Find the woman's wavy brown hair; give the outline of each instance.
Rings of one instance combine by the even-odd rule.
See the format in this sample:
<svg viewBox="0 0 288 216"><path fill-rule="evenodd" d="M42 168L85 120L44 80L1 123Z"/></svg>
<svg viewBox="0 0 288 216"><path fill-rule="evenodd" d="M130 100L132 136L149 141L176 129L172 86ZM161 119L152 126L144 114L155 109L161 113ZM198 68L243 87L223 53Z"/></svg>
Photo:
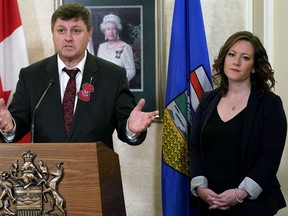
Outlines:
<svg viewBox="0 0 288 216"><path fill-rule="evenodd" d="M252 87L256 87L260 89L263 94L264 94L271 90L275 85L274 72L269 62L267 53L259 38L250 32L246 31L241 31L235 33L229 37L225 43L221 48L219 52L218 57L214 60L214 64L212 66L213 74L213 78L214 84L220 88L220 95L226 95L228 88L228 79L224 72L224 66L225 58L229 50L237 41L242 40L248 41L252 44L254 51L254 67L255 73L252 73L250 78Z"/></svg>

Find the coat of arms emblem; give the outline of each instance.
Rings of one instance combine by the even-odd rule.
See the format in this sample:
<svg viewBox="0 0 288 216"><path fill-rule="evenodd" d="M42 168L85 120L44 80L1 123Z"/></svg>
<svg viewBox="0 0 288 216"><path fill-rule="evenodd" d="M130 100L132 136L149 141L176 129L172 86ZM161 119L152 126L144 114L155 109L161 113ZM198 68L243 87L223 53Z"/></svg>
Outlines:
<svg viewBox="0 0 288 216"><path fill-rule="evenodd" d="M45 162L39 159L38 165L35 165L34 160L37 154L29 149L21 154L23 161L21 165L16 158L8 171L0 170L0 215L5 216L59 216L54 211L56 206L62 213L62 215L66 216L65 200L59 192L58 189L58 185L64 174L64 170L63 163L57 163L50 172ZM50 201L50 209L44 209L44 202L47 202Z"/></svg>

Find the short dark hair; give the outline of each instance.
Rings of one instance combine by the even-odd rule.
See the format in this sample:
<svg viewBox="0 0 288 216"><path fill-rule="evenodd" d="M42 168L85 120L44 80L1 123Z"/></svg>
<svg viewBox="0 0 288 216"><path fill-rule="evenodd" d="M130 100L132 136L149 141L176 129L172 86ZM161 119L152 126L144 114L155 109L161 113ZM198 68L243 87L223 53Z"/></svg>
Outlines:
<svg viewBox="0 0 288 216"><path fill-rule="evenodd" d="M51 29L53 29L57 18L59 18L63 20L69 20L74 19L79 20L77 19L82 18L86 26L88 31L90 31L92 27L91 19L89 11L82 5L78 3L68 3L61 5L53 14L51 18Z"/></svg>

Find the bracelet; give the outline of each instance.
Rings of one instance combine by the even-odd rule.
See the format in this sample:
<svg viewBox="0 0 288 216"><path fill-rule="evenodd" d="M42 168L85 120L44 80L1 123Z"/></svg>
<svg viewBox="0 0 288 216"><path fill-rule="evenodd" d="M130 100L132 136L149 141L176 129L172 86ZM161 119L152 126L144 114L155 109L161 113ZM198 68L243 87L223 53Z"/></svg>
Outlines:
<svg viewBox="0 0 288 216"><path fill-rule="evenodd" d="M237 195L237 192L238 188L235 188L235 197L238 203L243 203L243 200L240 200Z"/></svg>

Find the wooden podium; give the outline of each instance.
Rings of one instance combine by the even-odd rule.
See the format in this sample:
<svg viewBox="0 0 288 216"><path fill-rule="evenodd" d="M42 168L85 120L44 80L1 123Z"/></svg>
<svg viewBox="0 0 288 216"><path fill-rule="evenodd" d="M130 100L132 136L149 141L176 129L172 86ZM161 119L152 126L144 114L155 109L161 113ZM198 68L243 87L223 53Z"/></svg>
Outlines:
<svg viewBox="0 0 288 216"><path fill-rule="evenodd" d="M100 215L109 216L122 216L126 215L122 184L119 161L118 155L103 143L99 142L95 143L51 143L13 144L0 143L0 171L4 171L8 173L11 169L11 165L17 161L21 166L23 163L22 153L29 150L36 153L34 160L35 167L39 167L39 162L42 161L48 166L48 173L55 169L56 165L63 162L64 174L58 185L58 191L66 202L66 216L96 216ZM54 197L47 194L48 202L43 202L43 212L51 207L49 201ZM54 210L50 212L51 216L57 214L58 216L65 215L55 206ZM10 209L15 211L12 201L10 203ZM43 185L43 190L46 188ZM3 208L0 211L2 214Z"/></svg>

